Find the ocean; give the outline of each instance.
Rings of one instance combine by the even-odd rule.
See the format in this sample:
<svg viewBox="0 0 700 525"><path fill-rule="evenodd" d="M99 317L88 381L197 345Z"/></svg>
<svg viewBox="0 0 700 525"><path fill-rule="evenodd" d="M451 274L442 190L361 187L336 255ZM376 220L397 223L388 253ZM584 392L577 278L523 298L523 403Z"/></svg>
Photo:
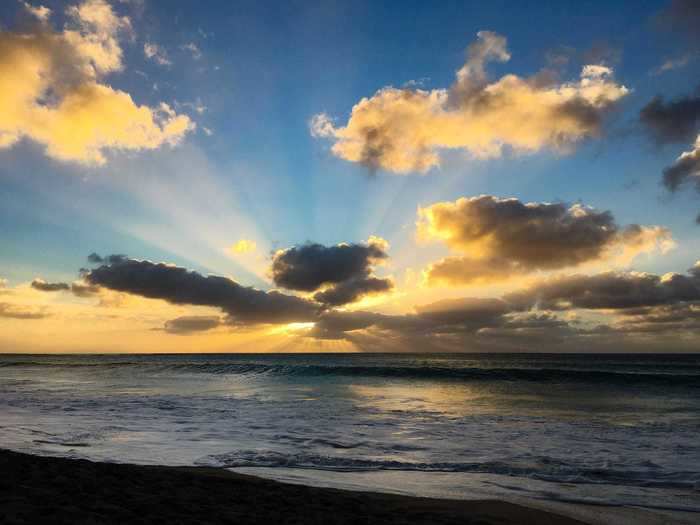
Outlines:
<svg viewBox="0 0 700 525"><path fill-rule="evenodd" d="M217 466L293 482L447 498L526 498L700 512L700 355L656 355L448 354L315 354L309 355L191 354L177 355L0 355L0 447L38 454L145 464Z"/></svg>

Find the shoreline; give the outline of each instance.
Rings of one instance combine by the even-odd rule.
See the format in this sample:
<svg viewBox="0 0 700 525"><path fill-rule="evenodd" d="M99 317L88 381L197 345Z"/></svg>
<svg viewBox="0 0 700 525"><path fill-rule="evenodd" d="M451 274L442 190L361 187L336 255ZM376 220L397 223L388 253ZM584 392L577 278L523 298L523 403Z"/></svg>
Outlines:
<svg viewBox="0 0 700 525"><path fill-rule="evenodd" d="M552 525L580 525L586 522L544 510L498 500L451 500L413 497L372 492L360 492L285 483L211 467L175 467L93 462L89 460L39 456L0 449L0 522L12 524L37 523L222 523L251 524L257 523L314 524L407 524Z"/></svg>

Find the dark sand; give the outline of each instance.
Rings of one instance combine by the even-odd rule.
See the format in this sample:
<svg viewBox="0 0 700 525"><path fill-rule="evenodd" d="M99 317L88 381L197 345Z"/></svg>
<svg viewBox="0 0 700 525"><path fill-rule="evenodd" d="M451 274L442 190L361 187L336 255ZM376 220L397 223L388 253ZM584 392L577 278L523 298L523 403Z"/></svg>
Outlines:
<svg viewBox="0 0 700 525"><path fill-rule="evenodd" d="M0 450L0 523L110 524L137 523L325 524L513 524L562 525L583 523L572 519L500 501L454 501L346 491L280 483L212 468L147 466L101 463L79 460L42 457Z"/></svg>

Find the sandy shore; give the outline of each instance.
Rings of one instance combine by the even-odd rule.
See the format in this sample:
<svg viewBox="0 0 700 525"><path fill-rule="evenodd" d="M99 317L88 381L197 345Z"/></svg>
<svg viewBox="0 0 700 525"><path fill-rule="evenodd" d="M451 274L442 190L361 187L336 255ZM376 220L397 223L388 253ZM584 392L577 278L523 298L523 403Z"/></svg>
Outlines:
<svg viewBox="0 0 700 525"><path fill-rule="evenodd" d="M579 524L583 522L543 511L500 501L462 501L416 498L383 494L356 492L281 483L219 469L151 466L99 463L82 460L42 457L0 450L0 523L86 523L95 524L138 523L325 524L523 524L552 525Z"/></svg>

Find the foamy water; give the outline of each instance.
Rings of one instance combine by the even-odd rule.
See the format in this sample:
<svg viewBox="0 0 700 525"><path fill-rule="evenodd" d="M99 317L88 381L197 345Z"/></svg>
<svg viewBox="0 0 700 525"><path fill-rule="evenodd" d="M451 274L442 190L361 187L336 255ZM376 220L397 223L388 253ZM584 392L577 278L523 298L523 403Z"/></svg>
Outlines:
<svg viewBox="0 0 700 525"><path fill-rule="evenodd" d="M0 356L0 446L26 452L145 464L204 465L232 468L292 481L443 497L526 497L552 501L576 501L700 512L700 356L394 355L354 355L299 356L205 355L172 356Z"/></svg>

